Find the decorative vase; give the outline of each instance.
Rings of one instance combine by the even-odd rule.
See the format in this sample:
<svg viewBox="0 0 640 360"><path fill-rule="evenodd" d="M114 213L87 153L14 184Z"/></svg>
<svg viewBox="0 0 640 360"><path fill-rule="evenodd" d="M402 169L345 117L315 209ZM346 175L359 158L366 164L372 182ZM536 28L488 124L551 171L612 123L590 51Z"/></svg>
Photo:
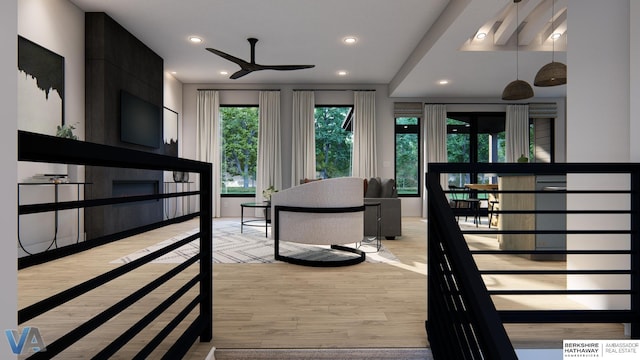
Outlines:
<svg viewBox="0 0 640 360"><path fill-rule="evenodd" d="M175 171L173 173L173 178L174 182L188 182L189 180L189 172Z"/></svg>

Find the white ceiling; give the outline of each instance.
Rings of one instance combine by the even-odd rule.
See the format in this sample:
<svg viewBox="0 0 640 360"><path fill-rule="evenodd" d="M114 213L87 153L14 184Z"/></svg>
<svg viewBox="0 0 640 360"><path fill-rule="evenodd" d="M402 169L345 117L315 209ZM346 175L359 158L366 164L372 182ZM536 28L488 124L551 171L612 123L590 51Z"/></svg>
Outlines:
<svg viewBox="0 0 640 360"><path fill-rule="evenodd" d="M167 71L176 71L175 77L184 83L275 84L389 84L390 96L397 97L499 97L505 85L516 79L515 24L515 5L511 0L204 0L70 0L83 10L105 12L162 57ZM537 70L552 59L553 47L556 61L566 62L566 0L524 0L518 4L520 29L518 60L518 77L532 84ZM235 81L219 73L223 70L232 73L239 70L238 66L205 50L208 46L246 60L250 58L248 37L258 38L255 61L260 64L316 64L315 68L295 71L256 71ZM537 97L565 97L566 85L546 88L533 87ZM549 39L552 4L557 17L552 24L564 34L555 44ZM472 38L482 28L489 29L487 38L481 42ZM355 35L359 39L355 45L347 46L341 40L348 35ZM200 36L205 42L196 45L189 42L188 36ZM348 71L345 77L336 76L339 70ZM448 85L438 85L440 79L450 80Z"/></svg>

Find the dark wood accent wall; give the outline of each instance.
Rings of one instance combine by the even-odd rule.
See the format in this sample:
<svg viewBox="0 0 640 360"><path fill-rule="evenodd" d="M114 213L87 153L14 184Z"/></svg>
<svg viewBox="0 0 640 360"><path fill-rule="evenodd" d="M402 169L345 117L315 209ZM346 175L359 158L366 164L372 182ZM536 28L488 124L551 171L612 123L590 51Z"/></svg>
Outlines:
<svg viewBox="0 0 640 360"><path fill-rule="evenodd" d="M120 94L123 90L162 108L163 104L163 59L104 12L87 12L85 16L85 28L86 114L85 133L86 141L155 153L163 153L163 147L156 149L120 141ZM160 221L163 216L162 201L127 205L105 206L87 209L85 219L85 228L89 239ZM125 169L86 167L86 181L92 183L87 189L86 198L100 198L113 197L113 182L156 182L158 189L162 189L163 175L158 171L144 171L133 169Z"/></svg>

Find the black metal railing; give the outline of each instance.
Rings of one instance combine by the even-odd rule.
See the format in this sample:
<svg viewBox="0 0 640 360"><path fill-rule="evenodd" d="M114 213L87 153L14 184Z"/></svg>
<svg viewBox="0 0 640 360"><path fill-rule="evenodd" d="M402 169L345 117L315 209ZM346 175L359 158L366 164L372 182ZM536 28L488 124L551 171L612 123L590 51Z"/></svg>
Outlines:
<svg viewBox="0 0 640 360"><path fill-rule="evenodd" d="M116 331L122 334L102 349L96 349L96 354L82 354L97 359L106 359L115 354L137 334L143 331L168 308L180 300L189 301L187 305L138 351L134 358L139 359L147 358L179 326L187 327L163 354L162 359L180 359L198 338L205 343L212 339L212 216L211 187L212 175L211 164L127 149L18 131L18 161L70 164L151 170L185 171L198 174L198 190L175 193L72 201L24 205L18 205L18 216L22 215L71 209L86 209L91 207L199 195L199 211L182 217L146 225L21 258L19 262L19 268L25 268L80 252L139 233L199 216L199 232L146 255L37 302L18 311L18 324L23 324L81 296L146 264L196 239L200 239L200 252L163 274L158 274L152 281L119 300L114 304L46 346L46 351L35 352L29 359L48 359L59 355L64 357L64 351L96 329L110 326L106 323L170 280L184 274L187 268L199 262L197 272L172 294L146 314L141 315L129 329ZM196 289L196 294L191 300L183 298L190 289ZM195 319L189 323L184 320L193 312Z"/></svg>
<svg viewBox="0 0 640 360"><path fill-rule="evenodd" d="M560 164L433 164L429 166L426 183L429 201L429 278L427 331L435 358L452 358L445 352L464 347L454 358L469 358L514 359L513 346L505 335L503 323L630 323L630 336L635 339L640 338L640 275L639 213L640 205L640 164ZM499 219L499 226L483 227L467 226L462 232L456 221L455 214L440 183L441 174L492 173L502 178L502 186L491 192L498 196L500 207L493 212ZM553 309L544 307L550 301L540 301L535 309L497 310L492 300L504 296L527 296L570 297L616 296L624 299L618 303L627 304L611 309L587 310L581 308ZM508 276L529 279L533 276L559 276L566 285L556 288L506 288L488 290L482 279L488 276ZM565 187L544 188L508 186L506 178L520 176L563 176L570 180ZM486 255L498 257L516 257L530 260L531 268L479 268L477 258ZM494 236L500 241L500 248L470 250L465 239L466 234ZM602 285L587 287L574 281L568 286L570 279L585 277L614 277L626 285L615 285L615 280ZM618 261L610 264L585 266L584 256L619 256ZM565 261L574 265L548 268L540 265L548 261ZM545 241L548 236L565 238L564 243L554 238L551 245ZM541 206L542 196L552 207ZM558 226L558 219L565 220L564 226ZM585 228L576 228L576 224L586 224Z"/></svg>
<svg viewBox="0 0 640 360"><path fill-rule="evenodd" d="M498 314L465 241L455 221L454 214L440 185L439 175L429 169L426 180L429 201L428 216L428 311L426 327L432 352L435 359L494 359L498 360L517 359Z"/></svg>

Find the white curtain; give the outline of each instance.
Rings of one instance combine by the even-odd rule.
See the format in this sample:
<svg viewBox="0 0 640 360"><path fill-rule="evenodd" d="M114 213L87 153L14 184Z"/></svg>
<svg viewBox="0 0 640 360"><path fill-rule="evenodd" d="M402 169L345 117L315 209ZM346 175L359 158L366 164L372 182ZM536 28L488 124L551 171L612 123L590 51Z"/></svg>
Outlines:
<svg viewBox="0 0 640 360"><path fill-rule="evenodd" d="M256 201L261 202L265 200L262 195L262 191L272 185L277 190L282 190L281 177L281 148L280 125L280 91L261 91L259 95L259 125L256 182Z"/></svg>
<svg viewBox="0 0 640 360"><path fill-rule="evenodd" d="M197 160L212 163L212 186L211 193L213 197L212 202L213 207L212 211L213 217L220 217L221 170L221 163L222 159L221 152L221 138L219 108L219 95L217 91L211 90L199 90L197 96L197 119L196 154Z"/></svg>
<svg viewBox="0 0 640 360"><path fill-rule="evenodd" d="M507 105L506 112L505 137L505 153L506 162L509 163L517 162L518 158L522 156L529 157L529 105Z"/></svg>
<svg viewBox="0 0 640 360"><path fill-rule="evenodd" d="M448 161L447 146L447 127L446 122L447 116L445 104L427 104L425 107L425 119L423 129L423 139L425 139L424 154L424 171L427 171L429 163L445 163ZM427 202L428 200L428 195L426 191L423 191L423 201L422 216L427 218L428 210ZM441 174L440 182L444 190L447 190L448 174ZM422 189L426 189L425 184L426 179L423 177Z"/></svg>
<svg viewBox="0 0 640 360"><path fill-rule="evenodd" d="M314 114L315 106L314 91L293 91L293 98L292 136L291 183L292 186L298 185L301 179L309 178L310 179L315 178L316 171L315 142L315 118Z"/></svg>
<svg viewBox="0 0 640 360"><path fill-rule="evenodd" d="M375 102L376 91L354 91L353 137L352 164L352 177L368 178L377 176L376 137L376 128L375 115L376 111Z"/></svg>

